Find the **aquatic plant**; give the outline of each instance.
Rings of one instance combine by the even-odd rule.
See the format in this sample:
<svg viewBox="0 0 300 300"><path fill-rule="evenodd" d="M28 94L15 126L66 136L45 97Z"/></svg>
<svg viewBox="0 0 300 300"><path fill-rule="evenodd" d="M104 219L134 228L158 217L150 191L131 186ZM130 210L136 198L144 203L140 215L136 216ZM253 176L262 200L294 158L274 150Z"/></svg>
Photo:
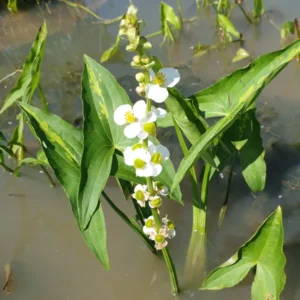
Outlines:
<svg viewBox="0 0 300 300"><path fill-rule="evenodd" d="M151 43L142 34L136 8L132 3L120 23L118 38L125 38L128 42L126 50L133 53L131 66L138 71L136 75L136 93L142 98L133 104L124 90L109 71L88 56L84 56L84 68L82 78L82 99L84 123L81 131L48 110L45 98L41 92L43 110L32 106L31 99L35 90L39 88L40 72L47 31L44 23L22 68L22 72L16 84L5 100L0 113L15 103L21 108L19 123L10 143L4 135L0 135L0 163L7 171L14 171L5 164L3 152L18 158L17 171L24 162L51 167L69 198L75 219L86 243L106 269L110 267L106 241L106 228L102 202L106 201L110 206L155 254L162 252L169 273L173 293L179 292L176 270L168 248L169 240L177 236L174 221L160 213L165 197L183 204L180 184L187 174L191 181L193 209L193 224L187 260L187 265L196 258L205 269L208 195L211 179L226 167L231 165L231 175L235 162L240 159L242 175L252 192L264 190L266 175L265 153L260 134L260 125L256 117L255 101L264 88L290 62L300 53L300 41L296 41L284 49L258 57L245 68L236 71L207 88L187 97L183 96L175 86L181 80L177 69L163 66L159 59L151 54ZM209 274L202 284L202 289L220 289L237 285L254 267L255 275L252 290L252 299L279 299L285 283L284 267L282 213L279 206L265 221L251 239L240 247L232 257ZM171 160L169 150L158 141L156 134L158 127L174 127L184 156L176 173ZM107 181L110 176L115 177L126 199L131 198L136 214L135 218L128 217L105 192ZM25 157L23 131L26 121L42 147L36 158ZM227 208L230 179L227 195L220 213L219 222L220 227ZM203 170L199 172L197 166L200 160L203 164ZM209 118L215 118L215 122L208 124Z"/></svg>

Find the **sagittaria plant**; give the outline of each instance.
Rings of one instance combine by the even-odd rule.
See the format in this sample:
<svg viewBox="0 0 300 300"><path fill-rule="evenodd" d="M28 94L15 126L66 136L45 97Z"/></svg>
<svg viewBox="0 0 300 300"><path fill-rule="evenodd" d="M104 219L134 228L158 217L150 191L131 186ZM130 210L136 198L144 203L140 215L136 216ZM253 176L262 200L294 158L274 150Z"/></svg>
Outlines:
<svg viewBox="0 0 300 300"><path fill-rule="evenodd" d="M29 104L39 81L40 69L46 35L46 23L42 26L15 86L5 99L1 113L16 102L21 108L21 122L11 140L16 142L1 145L1 162L4 161L3 149L14 155L24 148L23 130L27 116L27 123L43 148L35 162L51 167L69 198L74 216L85 241L105 268L110 269L106 241L106 225L101 203L104 199L110 206L136 233L154 253L161 251L169 272L173 293L180 292L175 267L168 249L170 239L176 236L175 224L166 216L159 214L164 196L183 204L179 184L188 172L192 182L193 224L188 260L192 257L192 261L199 260L198 251L205 257L208 189L212 177L239 158L243 176L252 191L261 191L265 186L266 168L259 124L255 115L255 101L262 90L300 51L300 40L282 50L259 57L244 69L240 69L211 86L185 98L175 87L181 78L177 69L164 67L159 60L150 54L151 44L141 33L136 8L131 4L120 24L120 35L129 42L125 49L133 54L131 66L139 71L136 75L137 85L136 91L142 99L133 104L124 90L109 71L85 55L82 79L82 99L84 123L81 131L48 110L45 101L43 111ZM242 280L250 270L255 267L256 273L252 289L252 299L278 299L285 283L284 267L282 214L280 206L263 224L251 239L239 248L235 255L208 275L201 289L220 289L233 286ZM158 142L156 135L157 126L166 127L174 126L184 155L176 174L170 159L170 151ZM116 203L104 191L109 176L115 176L126 199L131 198L137 215L132 219L119 209ZM196 167L199 161L203 161L204 167L201 174ZM20 155L17 168L27 159ZM210 127L205 119L217 118ZM1 134L1 142L6 143L6 138ZM164 104L166 109L158 107L157 103ZM224 201L222 218L227 205ZM15 135L23 137L16 140ZM185 140L191 144L190 149Z"/></svg>

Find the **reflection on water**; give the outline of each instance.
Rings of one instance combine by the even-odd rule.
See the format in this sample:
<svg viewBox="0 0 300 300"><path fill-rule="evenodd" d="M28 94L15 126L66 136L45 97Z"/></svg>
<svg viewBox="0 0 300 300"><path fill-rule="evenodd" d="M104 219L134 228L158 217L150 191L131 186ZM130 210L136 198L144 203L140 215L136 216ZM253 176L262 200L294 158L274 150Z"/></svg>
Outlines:
<svg viewBox="0 0 300 300"><path fill-rule="evenodd" d="M169 282L163 261L151 254L134 233L104 204L108 233L108 243L112 269L108 272L104 271L85 245L75 224L68 201L61 188L51 188L43 175L36 169L24 168L20 179L5 173L0 174L1 197L0 202L0 267L0 283L4 282L4 265L11 261L13 273L13 294L0 293L0 299L32 300L39 299L138 299L174 299L169 292ZM299 126L299 65L293 62L260 96L258 111L267 152L268 174L267 188L264 192L252 195L239 175L237 166L227 214L222 231L217 231L218 212L223 201L226 178L215 178L209 192L209 221L208 248L209 270L228 258L256 229L265 217L279 204L283 207L286 242L285 251L287 258L287 285L281 299L300 299L297 280L299 276L300 224L299 211L300 207L298 178L300 178ZM85 53L98 60L101 53L113 43L117 25L106 26L96 23L94 18L56 1L44 7L25 9L14 17L4 10L0 11L0 79L19 68L24 60L43 18L47 20L49 32L45 53L41 83L51 109L71 122L80 117L80 75L82 67L82 58ZM190 47L198 43L209 44L214 42L214 19L204 12L200 20L187 25L178 45L159 47L160 37L153 37L154 53L162 57L165 64L179 68L183 79L179 87L186 95L209 85L219 78L246 64L247 60L232 65L231 61L239 45L233 44L226 49L219 49L192 61ZM201 292L197 290L201 283L201 274L194 276L192 282L185 272L184 263L190 233L192 214L189 201L190 187L187 182L184 187L186 204L184 209L172 201L164 209L171 215L178 227L178 237L170 242L171 250L175 260L183 290L178 299L250 299L250 285L253 278L251 273L238 287L218 292ZM240 14L236 14L233 21L245 37L244 47L252 57L280 48L280 34L266 17L258 27L249 26ZM134 72L128 65L129 55L121 51L113 61L105 64L118 78L133 100L139 99L134 92ZM299 0L282 1L268 0L266 4L269 18L279 25L288 19L293 19L295 11L300 11ZM135 4L140 8L140 16L147 22L146 33L158 31L159 0L148 1L136 0ZM86 1L91 9L107 19L123 14L128 1L113 0L103 1ZM7 134L16 122L17 109L12 107L0 121L1 128ZM115 182L111 182L106 192L128 213L133 213L116 188ZM0 93L3 99L17 77L11 77L0 83ZM192 17L195 12L195 1L182 1L185 17ZM179 161L180 151L176 144L171 155L175 163ZM28 144L31 149L36 149L37 145L28 133ZM174 133L165 131L170 143L175 143Z"/></svg>

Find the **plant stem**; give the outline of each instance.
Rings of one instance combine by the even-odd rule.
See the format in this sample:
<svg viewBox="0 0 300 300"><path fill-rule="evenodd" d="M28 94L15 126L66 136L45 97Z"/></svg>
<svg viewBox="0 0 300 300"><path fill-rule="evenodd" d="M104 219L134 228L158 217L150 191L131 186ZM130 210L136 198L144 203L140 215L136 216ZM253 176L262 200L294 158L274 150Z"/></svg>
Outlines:
<svg viewBox="0 0 300 300"><path fill-rule="evenodd" d="M138 235L144 242L147 246L153 253L157 254L157 252L153 244L143 232L137 223L136 223L131 219L130 219L118 208L104 191L103 190L102 195L107 202L114 211L129 225L131 229L137 233Z"/></svg>
<svg viewBox="0 0 300 300"><path fill-rule="evenodd" d="M233 3L227 16L228 19L230 19L233 12L235 8L236 4L236 2L233 2Z"/></svg>
<svg viewBox="0 0 300 300"><path fill-rule="evenodd" d="M169 272L170 280L172 288L172 290L174 294L178 294L179 292L179 287L176 272L171 256L169 252L168 247L166 247L162 249L163 256ZM152 215L153 215L156 228L157 232L158 232L161 227L161 220L157 209L152 209ZM152 182L151 178L148 177L147 179L148 187L149 189L149 185L150 183L152 187ZM148 183L148 179L150 179L149 181Z"/></svg>
<svg viewBox="0 0 300 300"><path fill-rule="evenodd" d="M162 34L162 31L157 31L155 32L154 32L145 36L147 39L158 35Z"/></svg>
<svg viewBox="0 0 300 300"><path fill-rule="evenodd" d="M53 185L53 188L56 184L52 178L50 174L47 170L43 165L40 165L41 168L44 173L48 179L52 187Z"/></svg>
<svg viewBox="0 0 300 300"><path fill-rule="evenodd" d="M218 229L220 229L222 225L227 209L227 207L229 199L231 183L232 179L233 171L235 163L235 159L237 154L237 152L236 152L234 157L230 168L229 173L227 184L226 192L224 201L219 214L218 227Z"/></svg>
<svg viewBox="0 0 300 300"><path fill-rule="evenodd" d="M179 17L181 24L183 23L183 16L181 2L180 0L176 0L178 9Z"/></svg>
<svg viewBox="0 0 300 300"><path fill-rule="evenodd" d="M296 32L298 40L300 40L300 32L298 20L296 17L294 20L295 33ZM300 53L297 57L297 61L300 61Z"/></svg>
<svg viewBox="0 0 300 300"><path fill-rule="evenodd" d="M235 1L235 2L241 10L244 15L250 24L254 24L253 23L251 19L246 12L243 7L238 1L238 0Z"/></svg>
<svg viewBox="0 0 300 300"><path fill-rule="evenodd" d="M18 69L13 72L9 74L0 80L0 83L4 81L10 77L13 76L18 73L22 72L22 70L20 69Z"/></svg>

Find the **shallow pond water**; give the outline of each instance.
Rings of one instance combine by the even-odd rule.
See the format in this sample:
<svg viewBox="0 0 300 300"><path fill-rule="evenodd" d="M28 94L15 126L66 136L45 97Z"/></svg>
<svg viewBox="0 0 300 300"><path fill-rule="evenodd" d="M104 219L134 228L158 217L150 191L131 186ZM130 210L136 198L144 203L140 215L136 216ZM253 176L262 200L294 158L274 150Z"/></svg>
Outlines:
<svg viewBox="0 0 300 300"><path fill-rule="evenodd" d="M141 241L104 202L104 208L108 233L108 246L112 270L106 272L86 246L75 224L67 198L60 187L50 187L45 176L39 170L26 167L22 170L20 178L0 172L0 289L4 278L4 265L11 261L13 281L13 294L0 293L0 299L24 300L53 299L117 299L174 299L170 292L168 275L162 260L151 254ZM215 178L209 192L208 239L208 269L215 267L230 257L242 243L250 237L268 214L279 204L283 207L285 234L285 244L287 283L282 298L287 300L300 299L300 290L298 283L300 262L299 258L300 242L300 172L299 168L300 158L299 145L300 105L299 64L294 62L267 87L258 100L258 114L264 138L268 168L267 186L264 192L253 195L248 189L236 168L228 210L222 230L217 230L218 215L225 193L226 172L221 177ZM23 9L14 17L4 9L0 11L0 79L19 68L24 60L43 18L47 20L49 35L46 46L41 82L51 110L73 123L81 114L80 99L80 75L84 53L98 60L102 52L112 45L117 25L105 26L96 23L93 17L59 2ZM178 88L187 94L207 86L219 78L248 63L250 59L234 64L230 62L240 45L232 44L227 48L211 52L199 58L191 59L191 47L199 42L206 44L213 43L214 31L214 21L212 15L203 12L199 20L187 25L179 43L173 46L160 47L161 37L153 37L154 53L161 57L166 65L178 67L183 78ZM163 208L175 221L178 229L176 238L169 243L178 271L182 292L176 299L250 299L252 274L235 288L214 292L197 291L201 284L201 276L191 276L184 265L191 227L190 187L187 182L183 186L186 204L184 209L170 200ZM233 20L246 39L243 47L254 57L282 47L279 31L271 24L270 20L279 25L288 19L294 18L300 10L299 0L279 1L265 1L267 13L258 27L250 26L239 13L234 15ZM125 88L133 100L137 99L134 90L133 70L127 66L129 55L121 51L114 60L105 64ZM134 4L140 8L140 17L146 20L146 34L159 30L159 0L148 1L135 0ZM113 18L125 12L127 1L115 0L101 1L86 1L89 8L106 18ZM130 203L125 202L115 183L112 179L105 191L127 212L133 214ZM9 134L16 121L17 108L11 108L0 120L1 130ZM169 146L173 145L172 158L177 165L180 157L180 151L171 132L167 132ZM193 17L196 11L194 0L182 1L184 16ZM16 76L0 82L0 94L2 100L13 84ZM28 131L27 140L28 147L33 151L38 147ZM175 5L175 1L168 0L168 3Z"/></svg>

